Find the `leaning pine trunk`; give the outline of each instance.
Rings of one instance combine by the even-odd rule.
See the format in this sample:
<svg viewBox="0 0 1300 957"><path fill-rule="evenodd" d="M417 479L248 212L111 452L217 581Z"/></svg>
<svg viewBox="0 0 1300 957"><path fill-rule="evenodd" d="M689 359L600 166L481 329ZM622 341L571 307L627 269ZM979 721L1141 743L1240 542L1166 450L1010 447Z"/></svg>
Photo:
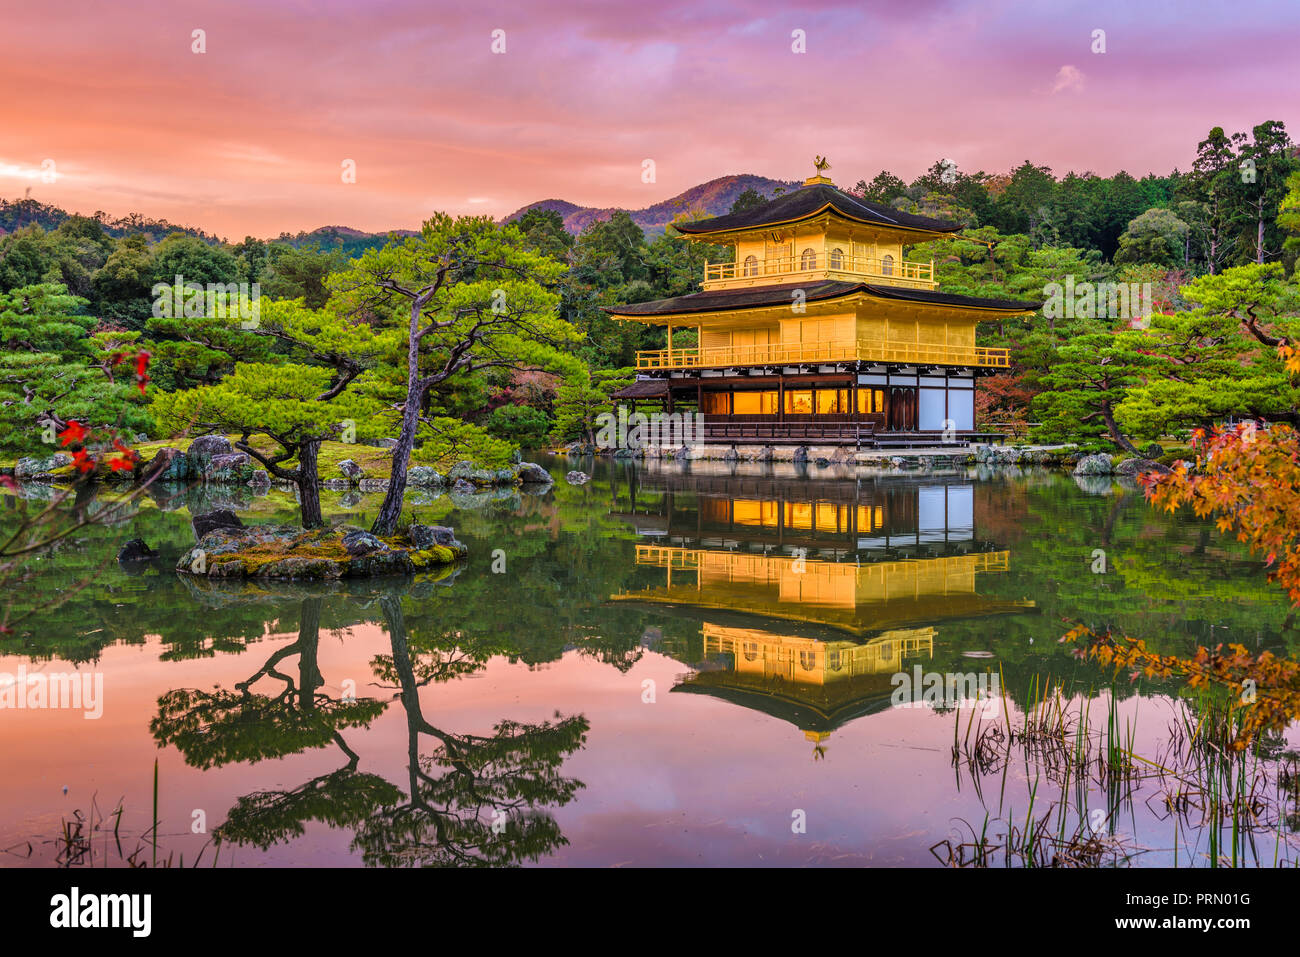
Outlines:
<svg viewBox="0 0 1300 957"><path fill-rule="evenodd" d="M299 491L302 526L306 529L317 528L324 524L321 509L318 480L318 463L319 439L309 439L302 443L299 450L299 462L296 481Z"/></svg>
<svg viewBox="0 0 1300 957"><path fill-rule="evenodd" d="M398 443L392 450L392 464L388 489L371 531L376 536L386 537L395 534L401 513L409 463L418 425L422 397L419 387L419 351L418 326L421 311L425 303L421 298L412 302L408 341L408 388Z"/></svg>
<svg viewBox="0 0 1300 957"><path fill-rule="evenodd" d="M1139 458L1145 458L1144 454L1135 447L1129 439L1122 434L1116 422L1109 402L1105 400L1102 404L1102 416L1112 440L1121 448L1127 452Z"/></svg>

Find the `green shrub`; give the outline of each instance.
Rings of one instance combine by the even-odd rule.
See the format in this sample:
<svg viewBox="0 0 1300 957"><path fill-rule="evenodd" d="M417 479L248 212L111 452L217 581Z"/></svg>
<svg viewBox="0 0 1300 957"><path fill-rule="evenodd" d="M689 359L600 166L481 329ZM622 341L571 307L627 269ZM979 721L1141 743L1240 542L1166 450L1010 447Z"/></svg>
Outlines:
<svg viewBox="0 0 1300 957"><path fill-rule="evenodd" d="M489 416L486 423L486 430L493 436L515 442L526 447L536 447L542 444L551 427L551 422L544 412L527 406L507 405L495 409Z"/></svg>

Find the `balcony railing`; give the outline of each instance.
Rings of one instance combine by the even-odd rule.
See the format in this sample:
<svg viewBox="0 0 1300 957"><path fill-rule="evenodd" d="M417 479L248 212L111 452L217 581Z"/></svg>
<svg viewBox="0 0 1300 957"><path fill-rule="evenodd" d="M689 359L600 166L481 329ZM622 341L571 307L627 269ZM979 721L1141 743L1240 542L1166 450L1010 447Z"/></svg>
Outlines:
<svg viewBox="0 0 1300 957"><path fill-rule="evenodd" d="M780 569L796 560L795 556L724 552L637 543L635 564L643 566L661 567L677 570L696 571L708 563L719 565L737 564L748 573L757 568L769 568L779 573ZM840 573L860 575L863 567L874 571L924 568L942 568L956 572L1005 572L1009 570L1009 551L998 551L877 563L861 566L806 558L804 563Z"/></svg>
<svg viewBox="0 0 1300 957"><path fill-rule="evenodd" d="M935 287L933 260L923 263L887 258L857 258L832 253L763 259L750 259L735 263L704 263L704 288L721 288L730 286L759 285L804 277L849 280L872 279L890 284L927 288Z"/></svg>
<svg viewBox="0 0 1300 957"><path fill-rule="evenodd" d="M882 341L860 341L838 342L831 341L811 343L778 343L707 348L678 348L637 352L637 369L649 370L734 367L739 366L806 364L861 361L954 366L1007 367L1011 364L1007 349Z"/></svg>

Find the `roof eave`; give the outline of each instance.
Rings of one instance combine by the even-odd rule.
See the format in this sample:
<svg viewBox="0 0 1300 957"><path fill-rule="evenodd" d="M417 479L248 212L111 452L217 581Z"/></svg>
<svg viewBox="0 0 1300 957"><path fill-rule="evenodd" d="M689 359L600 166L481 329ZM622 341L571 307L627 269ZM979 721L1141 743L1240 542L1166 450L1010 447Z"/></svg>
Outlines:
<svg viewBox="0 0 1300 957"><path fill-rule="evenodd" d="M717 229L700 228L701 223L685 224L674 224L674 228L686 238L693 238L710 236L718 238L733 234L750 233L799 224L816 218L828 212L846 221L859 225L898 232L912 233L918 236L941 237L952 236L963 228L960 224L954 223L950 229L932 229L902 224L892 224L859 218L845 213L829 202L805 215L786 220L777 220L740 227L728 226Z"/></svg>

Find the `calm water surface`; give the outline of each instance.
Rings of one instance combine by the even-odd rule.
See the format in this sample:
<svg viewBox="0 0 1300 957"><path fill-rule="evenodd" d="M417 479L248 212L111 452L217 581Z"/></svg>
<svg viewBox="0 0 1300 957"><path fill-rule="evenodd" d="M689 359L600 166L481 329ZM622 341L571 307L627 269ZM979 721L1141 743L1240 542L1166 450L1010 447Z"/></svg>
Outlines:
<svg viewBox="0 0 1300 957"><path fill-rule="evenodd" d="M1176 686L1112 679L1057 642L1072 621L1142 637L1164 654L1227 641L1294 656L1300 646L1286 603L1255 561L1205 523L1152 511L1132 487L1044 472L961 473L856 480L833 469L608 462L549 462L560 482L544 496L409 497L419 520L453 525L471 553L463 567L429 578L332 586L219 584L181 578L171 568L191 539L189 510L229 501L211 490L159 489L129 523L89 531L39 562L14 607L37 611L0 645L0 682L5 674L82 672L102 681L102 716L66 709L0 709L0 866L48 865L65 861L64 822L84 819L80 866L120 865L127 858L209 863L227 864L852 865L938 866L930 846L991 822L1023 820L1032 790L1038 813L1067 796L1071 829L1084 806L1106 808L1106 831L1127 846L1131 865L1205 863L1206 839L1165 812L1159 783L1123 800L1098 785L1063 784L1031 761L1008 761L984 773L953 765L954 729L1016 716L1051 686L1104 723L1112 696L1139 752L1156 754L1189 705ZM937 673L997 690L991 710L967 700L891 707L897 679ZM1260 863L1296 858L1294 807L1256 848ZM369 524L380 497L324 492L332 520ZM118 544L141 534L165 559L129 574L113 561ZM293 519L293 501L279 493L238 501L246 521ZM576 466L594 473L589 485L569 486L562 475ZM1269 743L1274 754L1296 749L1296 728ZM155 760L158 768L157 848L151 830Z"/></svg>

